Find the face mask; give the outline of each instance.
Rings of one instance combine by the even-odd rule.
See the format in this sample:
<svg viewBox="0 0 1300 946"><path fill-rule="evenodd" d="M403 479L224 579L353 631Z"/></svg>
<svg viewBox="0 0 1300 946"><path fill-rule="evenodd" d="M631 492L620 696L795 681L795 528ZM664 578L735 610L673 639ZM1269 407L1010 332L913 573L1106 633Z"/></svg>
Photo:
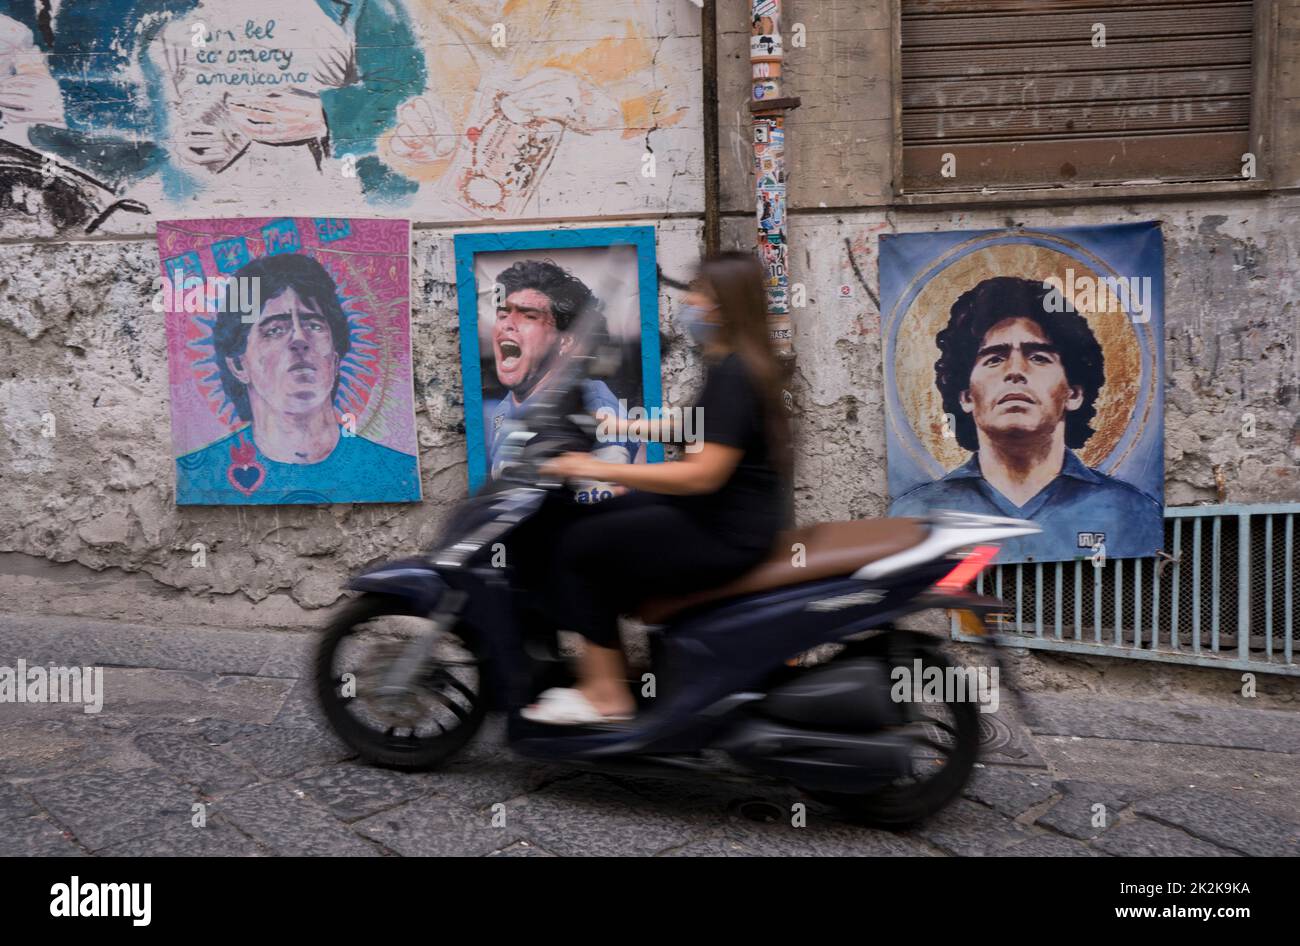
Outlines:
<svg viewBox="0 0 1300 946"><path fill-rule="evenodd" d="M705 345L717 340L721 325L706 319L713 310L687 304L681 311L679 318L684 324L692 339L699 345Z"/></svg>

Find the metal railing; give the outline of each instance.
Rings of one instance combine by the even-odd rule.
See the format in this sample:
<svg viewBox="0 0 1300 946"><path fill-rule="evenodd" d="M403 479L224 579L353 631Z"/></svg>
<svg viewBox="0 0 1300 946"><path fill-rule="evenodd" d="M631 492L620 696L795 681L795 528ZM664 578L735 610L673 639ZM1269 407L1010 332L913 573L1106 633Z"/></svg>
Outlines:
<svg viewBox="0 0 1300 946"><path fill-rule="evenodd" d="M1009 605L1006 617L992 628L1013 646L1299 675L1295 654L1300 625L1300 503L1289 504L1170 507L1165 509L1165 550L1155 559L1119 559L1004 565L987 570L978 580L976 590L1001 598ZM952 637L957 640L978 640L963 628L958 614L952 615Z"/></svg>

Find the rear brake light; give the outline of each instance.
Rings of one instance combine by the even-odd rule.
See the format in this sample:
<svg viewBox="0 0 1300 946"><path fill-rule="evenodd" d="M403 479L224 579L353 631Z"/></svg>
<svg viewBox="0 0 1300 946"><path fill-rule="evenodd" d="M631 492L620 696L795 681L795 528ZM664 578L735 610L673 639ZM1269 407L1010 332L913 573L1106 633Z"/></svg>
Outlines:
<svg viewBox="0 0 1300 946"><path fill-rule="evenodd" d="M960 591L977 577L980 572L989 564L996 555L999 547L994 545L981 545L975 547L953 570L935 585L939 589L948 592Z"/></svg>

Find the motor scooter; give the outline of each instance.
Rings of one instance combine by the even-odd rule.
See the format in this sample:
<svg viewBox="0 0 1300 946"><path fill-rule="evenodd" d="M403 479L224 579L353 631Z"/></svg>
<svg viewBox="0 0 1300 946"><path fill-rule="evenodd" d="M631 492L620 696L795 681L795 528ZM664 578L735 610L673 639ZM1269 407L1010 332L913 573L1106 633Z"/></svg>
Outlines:
<svg viewBox="0 0 1300 946"><path fill-rule="evenodd" d="M465 746L494 706L508 713L507 739L514 752L529 758L610 772L779 780L870 824L898 827L916 823L940 810L963 789L979 754L979 709L971 692L922 701L920 679L898 700L900 673L951 680L962 673L943 652L941 636L897 629L897 621L928 608L958 609L979 616L1005 611L1003 602L965 590L1006 539L1039 531L1028 521L947 511L922 518L858 520L811 525L781 535L769 558L737 580L692 594L643 602L636 615L648 626L650 666L641 677L640 710L632 721L581 727L528 722L519 713L543 688L572 680L552 626L542 618L534 591L522 586L505 550L513 534L563 495L567 485L540 474L546 458L590 446L595 421L582 413L576 385L595 357L575 356L574 365L510 432L492 481L458 508L442 537L427 554L378 565L353 578L347 587L359 593L327 627L316 654L316 686L325 715L339 737L365 759L378 765L415 770L436 768Z"/></svg>

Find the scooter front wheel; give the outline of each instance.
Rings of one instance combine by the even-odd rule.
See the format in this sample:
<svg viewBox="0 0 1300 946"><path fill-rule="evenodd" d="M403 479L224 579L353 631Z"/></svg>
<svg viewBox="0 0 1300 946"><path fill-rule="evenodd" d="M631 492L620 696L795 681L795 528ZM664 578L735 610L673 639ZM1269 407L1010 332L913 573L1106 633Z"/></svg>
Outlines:
<svg viewBox="0 0 1300 946"><path fill-rule="evenodd" d="M951 700L941 703L909 703L910 721L901 729L913 738L914 746L910 775L869 793L853 794L806 790L809 796L831 805L856 821L882 828L901 829L918 824L941 810L955 798L968 782L978 758L980 739L979 713L976 702ZM952 664L944 654L925 643L908 643L908 637L897 634L888 646L888 656L881 655L892 667L901 666L913 670L920 659L923 670L934 667L943 675Z"/></svg>
<svg viewBox="0 0 1300 946"><path fill-rule="evenodd" d="M432 622L411 610L400 598L368 594L350 603L327 627L316 654L316 688L323 712L337 735L366 760L379 765L410 770L427 770L438 766L466 744L482 724L488 707L487 678L477 638L462 627L438 635L411 688L397 692L386 686L385 673L407 651L410 644L433 629Z"/></svg>

